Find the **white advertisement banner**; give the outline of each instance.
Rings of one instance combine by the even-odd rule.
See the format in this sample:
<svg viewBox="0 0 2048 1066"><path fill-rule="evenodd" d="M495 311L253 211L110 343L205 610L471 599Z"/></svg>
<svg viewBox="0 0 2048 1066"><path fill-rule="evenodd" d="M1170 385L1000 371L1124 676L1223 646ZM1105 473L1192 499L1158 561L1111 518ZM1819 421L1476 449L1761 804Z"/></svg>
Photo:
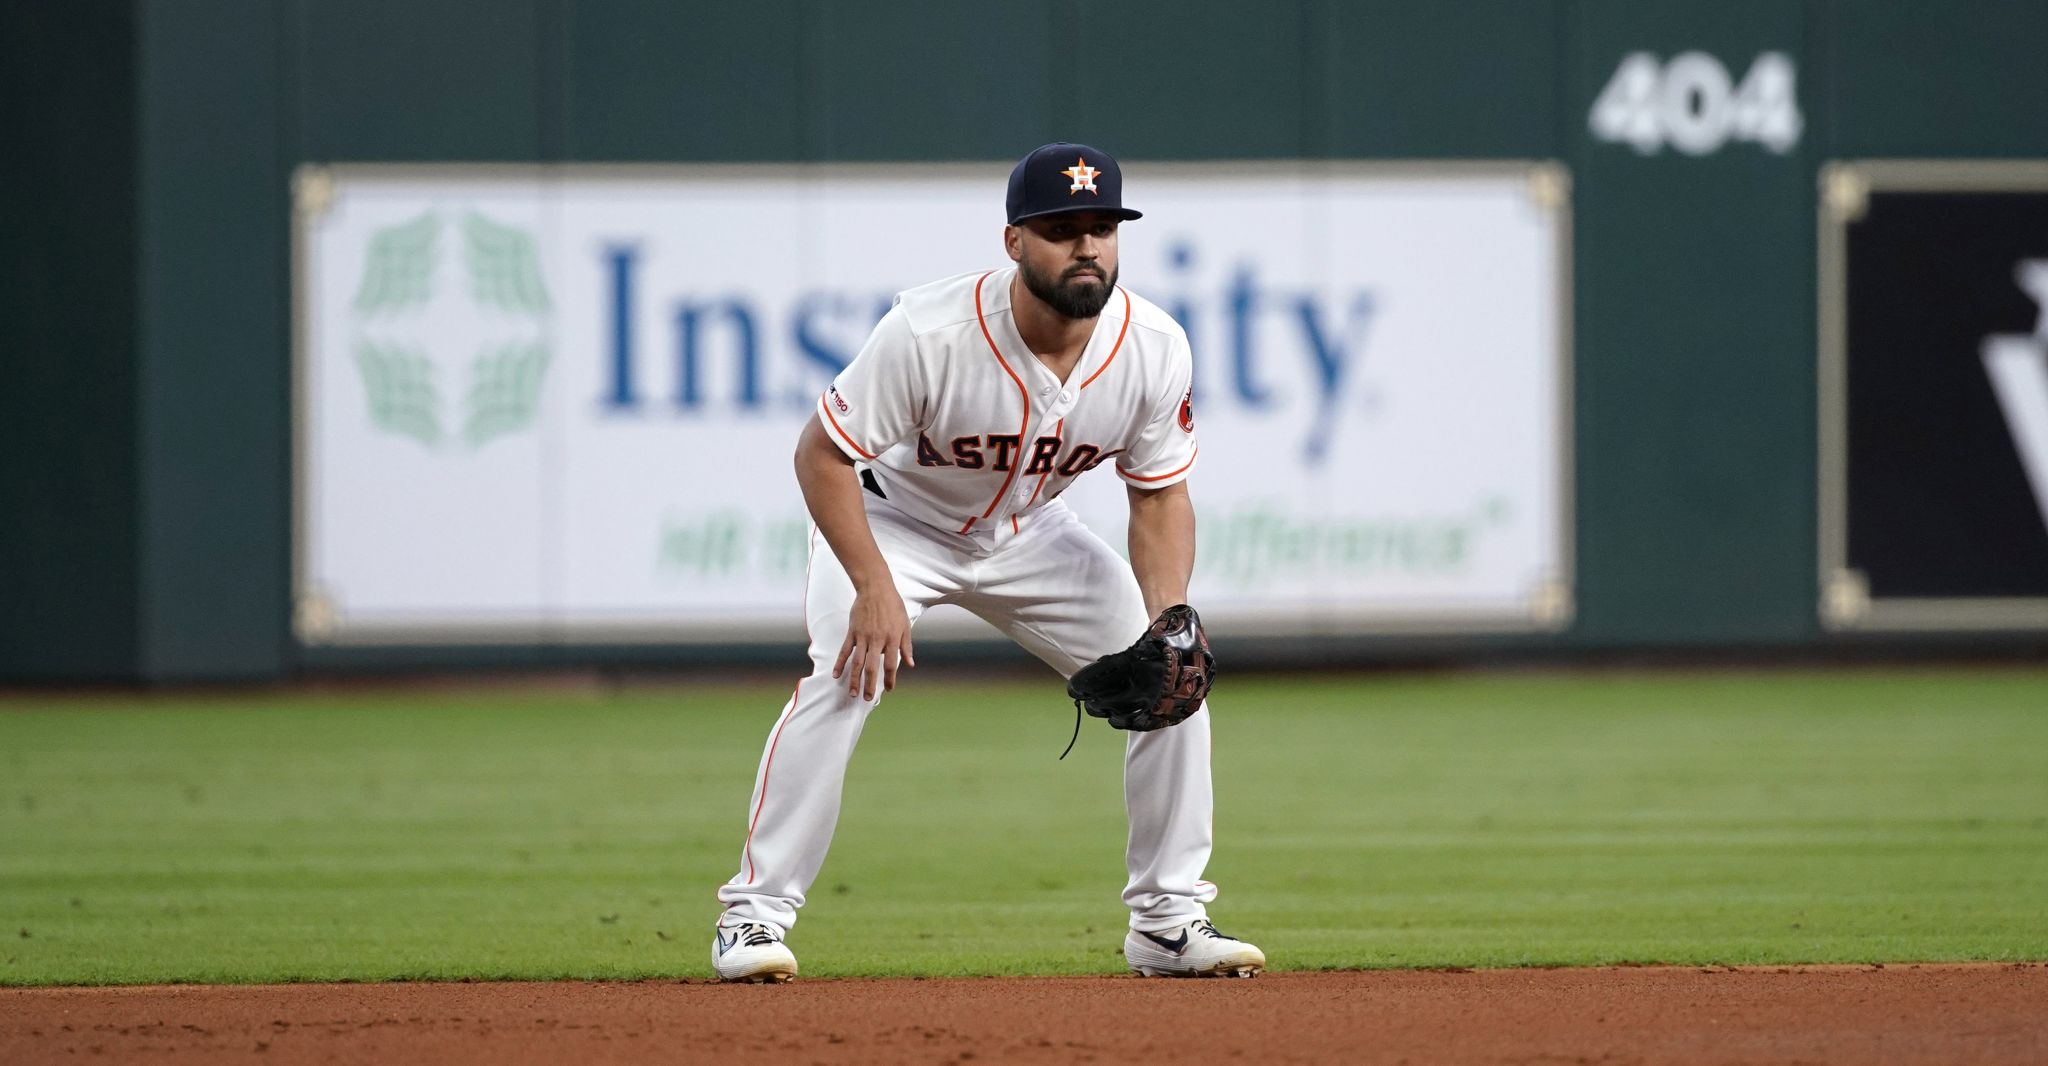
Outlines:
<svg viewBox="0 0 2048 1066"><path fill-rule="evenodd" d="M794 442L817 397L902 289L961 272L1004 266L1001 205L1008 164L870 167L306 167L296 177L296 628L306 643L799 640L808 525L791 469ZM1121 283L1175 315L1191 336L1201 457L1189 486L1198 511L1199 555L1190 597L1219 634L1548 629L1570 616L1566 180L1550 165L1429 166L1129 164L1128 203L1147 214L1121 230ZM1112 545L1123 546L1124 488L1111 472L1086 477L1063 497ZM920 637L991 632L936 613Z"/></svg>

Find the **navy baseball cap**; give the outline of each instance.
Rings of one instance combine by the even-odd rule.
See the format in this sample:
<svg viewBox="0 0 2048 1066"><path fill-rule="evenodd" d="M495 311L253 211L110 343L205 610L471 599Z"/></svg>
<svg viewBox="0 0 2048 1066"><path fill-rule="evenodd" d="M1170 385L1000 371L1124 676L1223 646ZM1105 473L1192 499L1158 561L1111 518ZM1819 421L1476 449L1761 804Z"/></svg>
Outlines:
<svg viewBox="0 0 2048 1066"><path fill-rule="evenodd" d="M1140 219L1141 213L1121 206L1121 171L1114 157L1088 145L1057 141L1034 150L1017 164L1010 175L1006 200L1007 221L1011 224L1037 217L1075 211L1104 211L1124 220Z"/></svg>

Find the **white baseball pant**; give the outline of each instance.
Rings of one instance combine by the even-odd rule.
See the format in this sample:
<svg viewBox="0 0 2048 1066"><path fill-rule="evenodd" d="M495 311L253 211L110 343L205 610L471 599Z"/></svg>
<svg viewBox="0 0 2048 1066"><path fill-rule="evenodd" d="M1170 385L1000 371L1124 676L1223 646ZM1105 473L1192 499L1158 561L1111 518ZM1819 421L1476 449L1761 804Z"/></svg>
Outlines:
<svg viewBox="0 0 2048 1066"><path fill-rule="evenodd" d="M1020 520L1017 530L999 522L995 536L973 538L936 529L865 493L869 523L913 624L932 605L954 603L983 618L1066 677L1093 659L1127 646L1151 624L1129 565L1056 499ZM739 872L717 892L726 909L719 923L767 922L788 931L822 867L838 818L846 769L867 717L877 705L848 694L846 682L830 675L845 635L854 589L844 569L814 530L805 606L812 671L798 686L769 734L752 792ZM1217 889L1201 877L1213 848L1210 715L1200 712L1174 728L1127 735L1124 786L1128 822L1126 903L1136 930L1159 932L1203 916Z"/></svg>

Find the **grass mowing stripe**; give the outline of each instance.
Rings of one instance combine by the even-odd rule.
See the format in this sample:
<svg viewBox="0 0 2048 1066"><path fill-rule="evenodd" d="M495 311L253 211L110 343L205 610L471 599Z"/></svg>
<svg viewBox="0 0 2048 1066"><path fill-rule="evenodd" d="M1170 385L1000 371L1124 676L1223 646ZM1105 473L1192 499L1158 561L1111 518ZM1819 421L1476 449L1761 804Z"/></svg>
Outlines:
<svg viewBox="0 0 2048 1066"><path fill-rule="evenodd" d="M1219 925L1264 945L1276 967L2044 959L2048 940L2048 671L1914 670L1229 679L1217 702ZM0 704L0 984L333 979L704 975L714 888L736 864L748 787L782 689L698 688L674 692L473 691L350 696L257 694L219 698L18 698ZM1122 920L1120 737L1093 727L1065 764L1054 761L1070 711L1052 685L919 684L914 676L871 721L853 766L838 842L792 940L808 975L1116 972Z"/></svg>

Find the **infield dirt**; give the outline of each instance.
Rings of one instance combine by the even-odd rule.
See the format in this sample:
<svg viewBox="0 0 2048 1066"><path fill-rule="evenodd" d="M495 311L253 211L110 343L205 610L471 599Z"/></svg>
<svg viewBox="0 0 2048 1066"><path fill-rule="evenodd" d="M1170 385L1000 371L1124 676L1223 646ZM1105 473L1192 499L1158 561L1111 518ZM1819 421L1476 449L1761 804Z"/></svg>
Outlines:
<svg viewBox="0 0 2048 1066"><path fill-rule="evenodd" d="M1929 965L1849 967L1671 968L1283 973L1252 980L1172 981L1114 977L800 981L787 986L729 986L694 982L181 986L0 990L0 1063L139 1061L305 1063L413 1061L443 1063L769 1061L800 1063L920 1063L1189 1061L1408 1063L2015 1064L2048 1062L2048 964Z"/></svg>

